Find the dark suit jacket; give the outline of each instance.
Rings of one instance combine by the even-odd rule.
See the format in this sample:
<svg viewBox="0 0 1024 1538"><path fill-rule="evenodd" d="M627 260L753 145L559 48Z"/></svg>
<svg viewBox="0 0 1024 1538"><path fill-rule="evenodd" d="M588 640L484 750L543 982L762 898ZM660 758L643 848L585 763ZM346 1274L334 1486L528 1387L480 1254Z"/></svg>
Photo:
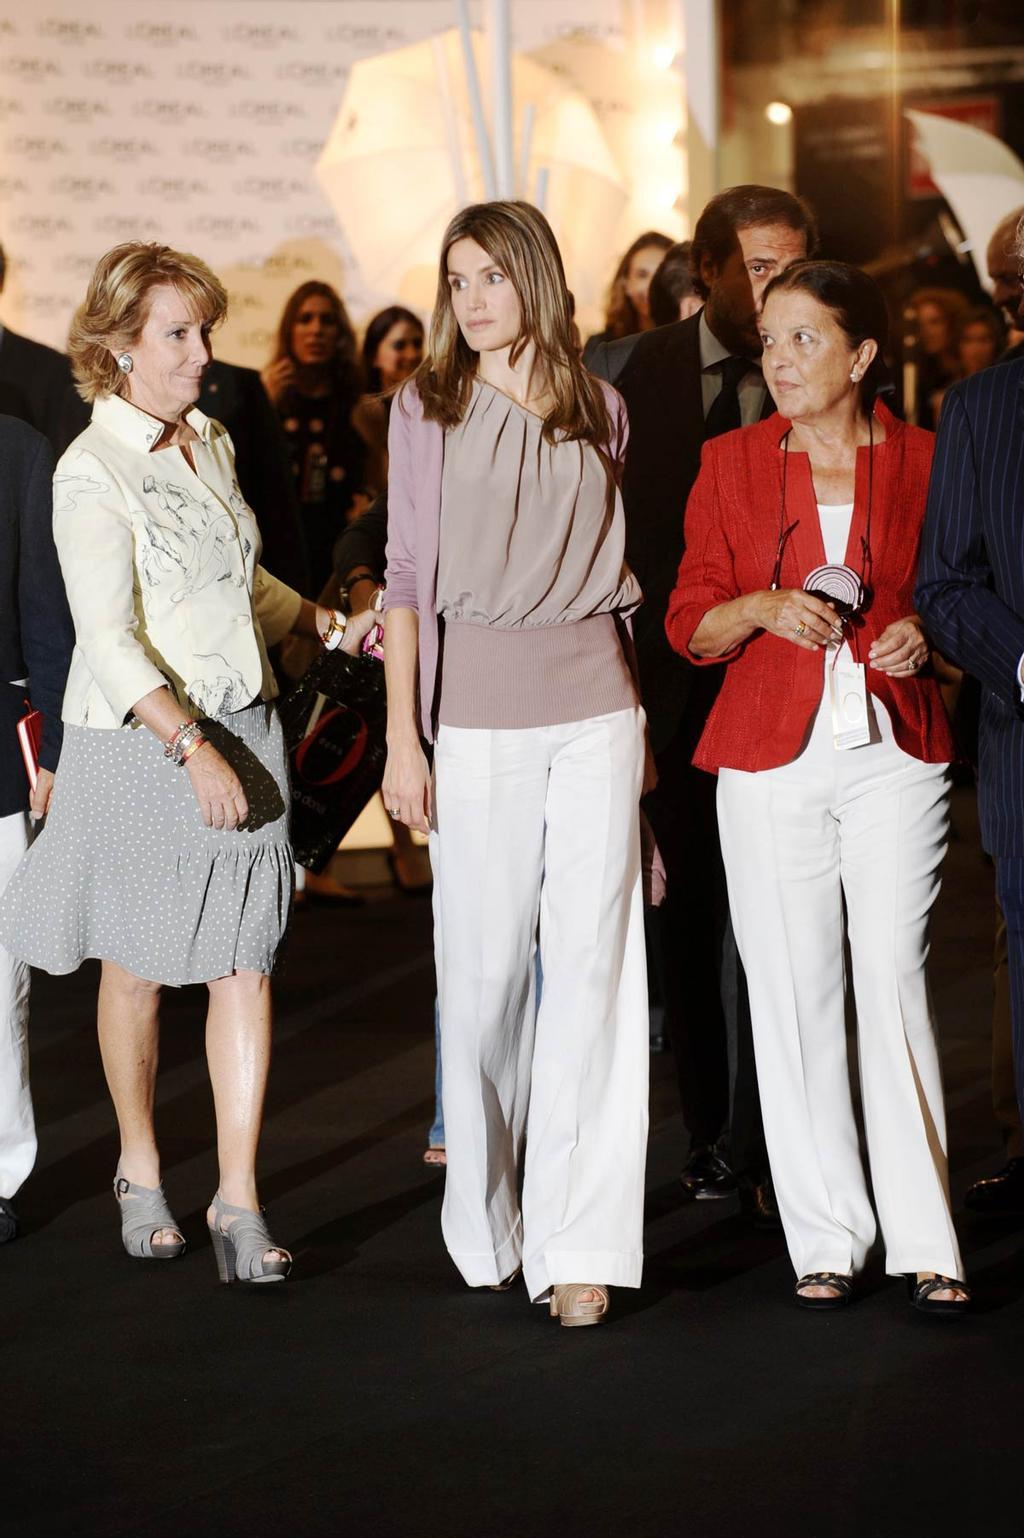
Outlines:
<svg viewBox="0 0 1024 1538"><path fill-rule="evenodd" d="M10 815L28 805L28 786L15 730L26 693L45 719L40 761L44 768L56 769L62 740L61 704L75 638L52 533L52 498L53 455L44 437L22 421L0 415L0 815ZM9 681L28 677L29 688L10 689Z"/></svg>
<svg viewBox="0 0 1024 1538"><path fill-rule="evenodd" d="M1024 714L1017 674L1024 643L1024 360L996 365L952 387L945 396L936 444L915 594L918 610L930 635L942 653L977 678L982 686L979 752L979 802L983 847L994 856L1024 856Z"/></svg>
<svg viewBox="0 0 1024 1538"><path fill-rule="evenodd" d="M587 370L617 386L619 376L627 363L642 333L635 333L622 338L608 338L602 334L590 338L583 352L582 360Z"/></svg>
<svg viewBox="0 0 1024 1538"><path fill-rule="evenodd" d="M88 424L91 410L75 391L69 360L66 356L49 347L19 335L5 327L0 335L0 382L16 390L23 399L30 424L49 439L55 458L59 458L67 446Z"/></svg>
<svg viewBox="0 0 1024 1538"><path fill-rule="evenodd" d="M594 349L594 364L617 366L622 350L628 355L614 382L626 401L630 435L622 484L627 526L626 559L643 587L644 601L633 620L642 698L648 718L652 748L657 753L667 746L678 729L691 696L700 701L700 723L694 722L694 748L721 674L719 669L697 670L674 652L665 634L665 615L684 548L683 520L687 498L698 473L704 434L698 316Z"/></svg>
<svg viewBox="0 0 1024 1538"><path fill-rule="evenodd" d="M0 380L0 414L15 417L26 422L30 422L30 413L27 401L16 387Z"/></svg>
<svg viewBox="0 0 1024 1538"><path fill-rule="evenodd" d="M255 515L263 543L262 565L274 576L312 599L297 498L288 454L278 417L266 394L258 371L215 360L207 370L198 404L200 411L223 424L233 441L239 487Z"/></svg>

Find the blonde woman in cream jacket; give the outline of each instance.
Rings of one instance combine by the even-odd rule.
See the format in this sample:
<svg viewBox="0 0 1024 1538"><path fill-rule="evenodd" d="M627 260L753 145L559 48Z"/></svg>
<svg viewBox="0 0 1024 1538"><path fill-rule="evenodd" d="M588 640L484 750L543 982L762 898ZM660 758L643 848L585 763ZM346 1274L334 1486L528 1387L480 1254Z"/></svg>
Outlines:
<svg viewBox="0 0 1024 1538"><path fill-rule="evenodd" d="M267 648L291 631L356 649L373 616L352 623L313 605L259 567L259 530L238 488L230 439L222 427L193 408L210 356L209 332L227 307L224 288L202 261L164 246L129 242L101 258L71 328L70 351L81 395L93 403L92 421L63 455L54 478L54 532L77 636L63 708L65 746L46 827L11 881L0 907L1 941L12 953L55 974L72 971L89 956L102 962L98 1015L99 1043L122 1140L115 1183L125 1250L135 1258L172 1259L184 1252L184 1239L163 1195L153 1116L161 986L203 982L208 987L207 1053L216 1113L219 1184L207 1217L221 1281L284 1281L292 1258L269 1234L258 1200L254 1170L271 1042L270 973L288 922L293 885L286 760Z"/></svg>

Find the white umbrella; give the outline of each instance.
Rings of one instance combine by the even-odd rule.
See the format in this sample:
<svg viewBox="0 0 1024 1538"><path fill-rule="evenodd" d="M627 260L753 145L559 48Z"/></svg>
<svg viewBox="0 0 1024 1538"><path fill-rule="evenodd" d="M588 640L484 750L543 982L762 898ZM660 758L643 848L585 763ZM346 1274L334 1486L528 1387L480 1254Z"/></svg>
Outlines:
<svg viewBox="0 0 1024 1538"><path fill-rule="evenodd" d="M986 269L986 247L1000 220L1024 203L1024 163L1000 140L974 126L931 113L907 109L906 115L915 130L918 148L929 165L930 175L954 214L969 245L978 275L986 288L991 288Z"/></svg>
<svg viewBox="0 0 1024 1538"><path fill-rule="evenodd" d="M486 197L459 34L455 29L428 41L355 63L334 125L316 167L317 176L334 209L366 283L375 290L427 309L433 302L440 243L445 225L460 206ZM521 56L512 60L512 89L522 148L518 194L536 200L540 180L544 205L560 243L570 284L583 304L600 293L608 244L628 194L592 107L553 72ZM484 39L474 32L471 42L479 76L486 79Z"/></svg>

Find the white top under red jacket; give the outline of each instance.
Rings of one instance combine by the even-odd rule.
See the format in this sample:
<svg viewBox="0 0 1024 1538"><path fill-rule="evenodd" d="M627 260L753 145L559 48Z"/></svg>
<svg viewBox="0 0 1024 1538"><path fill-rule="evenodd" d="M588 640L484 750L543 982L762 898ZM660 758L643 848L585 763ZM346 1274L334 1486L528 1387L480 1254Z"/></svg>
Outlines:
<svg viewBox="0 0 1024 1538"><path fill-rule="evenodd" d="M115 729L131 721L134 704L155 689L168 684L185 710L210 717L230 712L278 692L266 651L293 627L302 599L258 565L261 543L255 520L238 488L231 439L223 427L194 408L184 418L199 436L191 445L195 471L179 447L154 450L165 425L117 395L96 401L90 423L60 458L54 478L54 534L77 636L62 712L65 723Z"/></svg>

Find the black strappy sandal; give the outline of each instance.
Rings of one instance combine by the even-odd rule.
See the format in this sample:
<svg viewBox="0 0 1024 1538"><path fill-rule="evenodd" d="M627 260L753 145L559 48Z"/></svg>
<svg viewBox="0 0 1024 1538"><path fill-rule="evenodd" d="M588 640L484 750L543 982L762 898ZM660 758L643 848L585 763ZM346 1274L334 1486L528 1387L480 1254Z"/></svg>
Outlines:
<svg viewBox="0 0 1024 1538"><path fill-rule="evenodd" d="M958 1279L936 1274L918 1282L914 1276L907 1278L910 1301L913 1307L926 1314L951 1316L965 1314L970 1306L971 1295L966 1283ZM957 1290L962 1296L962 1301L934 1298L934 1293L947 1289Z"/></svg>
<svg viewBox="0 0 1024 1538"><path fill-rule="evenodd" d="M853 1297L853 1278L849 1275L827 1271L805 1274L796 1281L794 1295L796 1303L801 1307L818 1310L836 1310L847 1306ZM834 1296L822 1297L804 1296L801 1289L809 1286L826 1286L836 1289Z"/></svg>

